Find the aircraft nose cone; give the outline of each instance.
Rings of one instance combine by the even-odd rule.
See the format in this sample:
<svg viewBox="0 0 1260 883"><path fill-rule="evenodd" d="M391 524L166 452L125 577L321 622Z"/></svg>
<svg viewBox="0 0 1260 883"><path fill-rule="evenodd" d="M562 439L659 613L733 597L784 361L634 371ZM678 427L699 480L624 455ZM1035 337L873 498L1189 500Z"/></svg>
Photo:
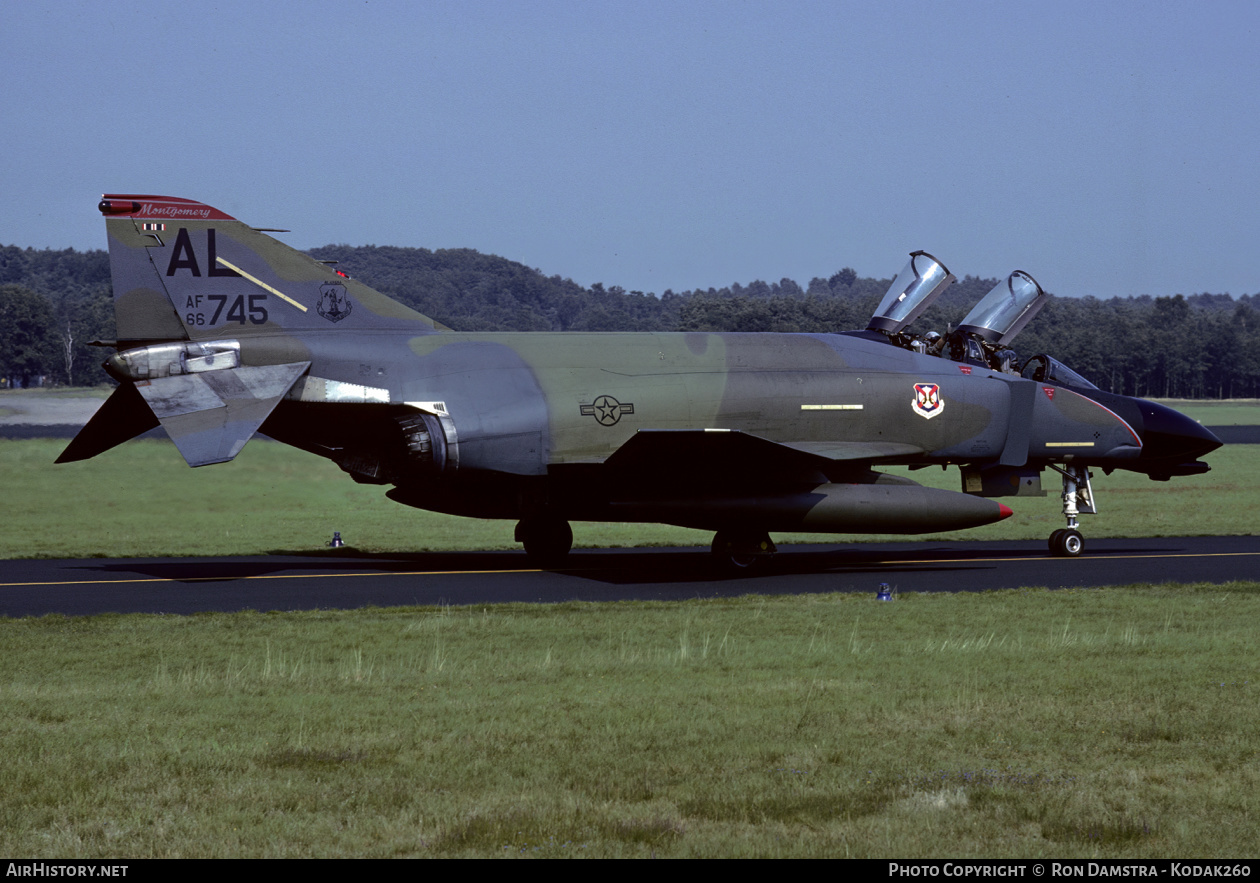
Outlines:
<svg viewBox="0 0 1260 883"><path fill-rule="evenodd" d="M1221 446L1222 442L1210 430L1176 410L1150 401L1139 400L1138 404L1142 415L1142 428L1140 432L1143 444L1141 458L1154 464L1161 464L1171 470L1179 464L1187 464ZM1170 474L1177 474L1174 469Z"/></svg>

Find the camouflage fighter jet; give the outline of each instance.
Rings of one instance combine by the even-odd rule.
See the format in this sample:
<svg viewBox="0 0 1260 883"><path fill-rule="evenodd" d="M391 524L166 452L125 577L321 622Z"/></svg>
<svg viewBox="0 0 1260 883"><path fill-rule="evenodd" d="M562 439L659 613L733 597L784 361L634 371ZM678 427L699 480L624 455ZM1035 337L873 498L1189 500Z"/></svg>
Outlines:
<svg viewBox="0 0 1260 883"><path fill-rule="evenodd" d="M1065 526L1048 538L1052 554L1075 556L1084 548L1077 516L1095 511L1091 470L1131 469L1159 481L1209 470L1199 458L1221 444L1211 433L1173 409L1102 391L1047 354L1020 361L1008 345L1047 298L1032 277L1018 270L1001 283L947 337L904 330L955 277L929 253L914 252L865 330L822 334L734 333L457 333L273 238L203 203L171 197L106 194L99 204L108 232L118 336L105 367L121 384L57 461L85 460L161 423L191 467L231 461L256 432L330 459L358 482L392 485L386 496L405 505L456 515L517 520L516 536L532 559L547 567L560 564L572 547L571 521L658 522L713 531L713 555L725 568L749 568L775 552L772 531L911 534L971 527L1004 519L1012 510L990 498L1042 494L1040 476L1047 468L1061 476ZM940 490L877 470L888 465L960 467L961 491Z"/></svg>

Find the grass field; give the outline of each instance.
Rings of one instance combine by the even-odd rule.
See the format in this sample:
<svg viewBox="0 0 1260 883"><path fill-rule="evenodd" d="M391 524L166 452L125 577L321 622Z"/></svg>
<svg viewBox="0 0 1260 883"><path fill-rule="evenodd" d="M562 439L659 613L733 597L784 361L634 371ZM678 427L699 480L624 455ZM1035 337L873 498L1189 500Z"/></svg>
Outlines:
<svg viewBox="0 0 1260 883"><path fill-rule="evenodd" d="M252 856L705 857L1252 857L1260 843L1259 583L945 595L757 597L711 601L150 616L0 620L0 795L0 854L45 857ZM85 464L51 465L64 442L0 442L0 472L9 519L0 534L2 557L232 554L319 548L335 529L364 551L514 547L510 524L437 516L397 506L320 459L269 443L252 443L235 463L191 471L165 442L132 442ZM1085 522L1087 536L1253 532L1260 521L1260 460L1250 446L1228 446L1210 455L1211 474L1161 484L1119 473L1094 480L1102 514ZM1060 521L1058 500L1013 498L1014 519L950 537L1042 539ZM576 539L590 545L707 545L708 534L671 528L581 525ZM957 471L922 470L912 477L957 489Z"/></svg>
<svg viewBox="0 0 1260 883"><path fill-rule="evenodd" d="M1221 400L1216 401L1168 399L1159 401L1184 413L1193 419L1207 426L1242 425L1260 425L1260 400L1250 399Z"/></svg>
<svg viewBox="0 0 1260 883"><path fill-rule="evenodd" d="M651 603L539 605L231 615L47 617L2 624L0 853L18 856L438 856L1254 857L1260 837L1260 766L1257 762L1260 584L907 596L882 604L868 595Z"/></svg>

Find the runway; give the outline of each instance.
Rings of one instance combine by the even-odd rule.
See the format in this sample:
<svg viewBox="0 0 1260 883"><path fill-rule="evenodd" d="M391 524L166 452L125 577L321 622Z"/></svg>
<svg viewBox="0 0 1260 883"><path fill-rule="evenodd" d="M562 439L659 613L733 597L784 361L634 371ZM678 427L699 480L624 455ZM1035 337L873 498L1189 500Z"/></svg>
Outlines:
<svg viewBox="0 0 1260 883"><path fill-rule="evenodd" d="M784 546L763 572L735 579L715 579L706 549L575 550L566 568L548 572L531 568L521 552L430 553L410 555L371 555L347 549L301 554L219 558L0 560L0 616L89 615L109 612L187 614L206 611L344 609L378 606L588 602L717 598L756 594L875 593L883 581L900 592L982 591L1022 587L1081 588L1142 583L1254 581L1260 573L1260 539L1253 537L1202 537L1196 538L1089 539L1085 555L1075 559L1049 557L1044 542L955 542L866 544L858 546Z"/></svg>

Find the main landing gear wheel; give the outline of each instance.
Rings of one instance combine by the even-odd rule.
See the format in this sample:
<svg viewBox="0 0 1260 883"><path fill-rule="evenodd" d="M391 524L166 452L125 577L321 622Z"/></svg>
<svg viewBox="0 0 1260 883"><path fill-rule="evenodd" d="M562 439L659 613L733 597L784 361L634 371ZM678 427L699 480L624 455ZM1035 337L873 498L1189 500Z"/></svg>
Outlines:
<svg viewBox="0 0 1260 883"><path fill-rule="evenodd" d="M516 525L515 539L523 544L525 552L534 565L545 568L562 566L572 546L573 536L569 522L560 519L542 518L524 519Z"/></svg>
<svg viewBox="0 0 1260 883"><path fill-rule="evenodd" d="M1049 549L1052 554L1059 557L1076 557L1080 555L1084 546L1084 540L1080 532L1074 529L1060 529L1053 532L1049 538L1048 543Z"/></svg>
<svg viewBox="0 0 1260 883"><path fill-rule="evenodd" d="M778 551L767 533L754 531L727 531L717 531L711 547L711 557L716 568L722 575L738 575L747 573L768 561Z"/></svg>

